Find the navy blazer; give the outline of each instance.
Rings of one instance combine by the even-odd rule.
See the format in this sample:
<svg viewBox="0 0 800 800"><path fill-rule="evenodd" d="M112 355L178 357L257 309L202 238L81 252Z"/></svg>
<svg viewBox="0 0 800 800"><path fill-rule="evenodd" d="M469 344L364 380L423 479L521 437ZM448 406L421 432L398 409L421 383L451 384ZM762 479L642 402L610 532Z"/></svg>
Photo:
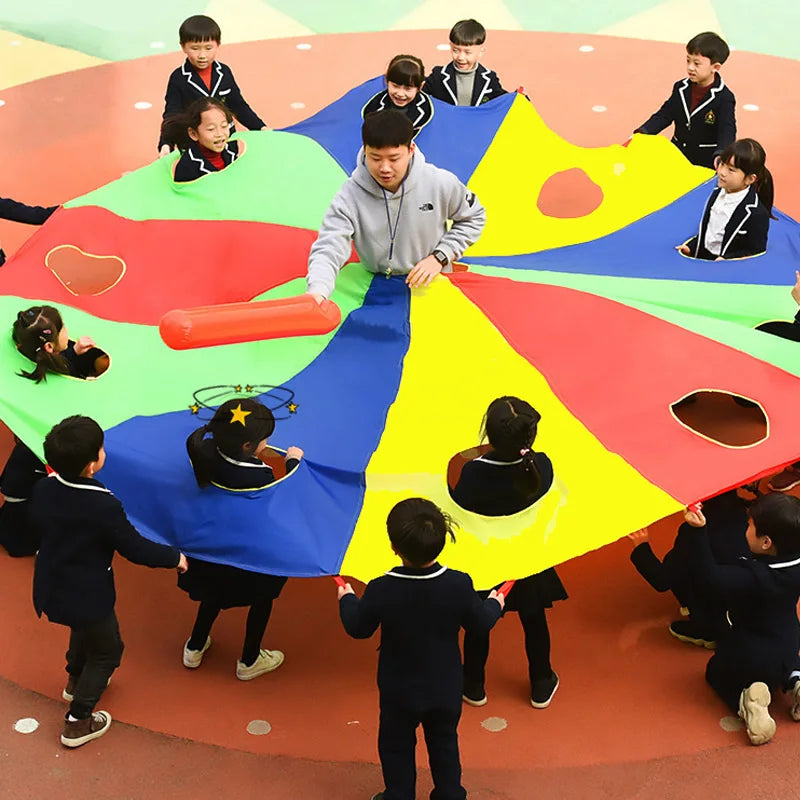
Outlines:
<svg viewBox="0 0 800 800"><path fill-rule="evenodd" d="M713 168L715 157L736 139L735 97L725 84L721 75L717 73L714 83L705 98L694 110L690 112L691 88L688 77L675 83L671 94L658 111L635 131L640 133L656 134L674 123L673 142L692 164Z"/></svg>
<svg viewBox="0 0 800 800"><path fill-rule="evenodd" d="M720 255L728 259L752 256L766 252L770 215L758 197L755 185L751 185L745 197L734 210L725 228ZM692 238L687 244L693 257L697 258L703 247L712 207L720 191L719 187L713 191L706 204L697 236Z"/></svg>
<svg viewBox="0 0 800 800"><path fill-rule="evenodd" d="M186 182L194 180L208 174L219 171L213 164L204 157L197 143L193 142L188 149L183 152L175 167L174 180L178 182ZM239 157L240 146L238 141L229 141L221 153L224 165L228 166Z"/></svg>
<svg viewBox="0 0 800 800"><path fill-rule="evenodd" d="M41 225L57 210L58 206L46 207L34 206L30 206L8 198L4 198L0 197L0 218L22 223L36 225ZM4 264L6 260L5 252L0 248L0 267Z"/></svg>
<svg viewBox="0 0 800 800"><path fill-rule="evenodd" d="M800 595L800 557L796 554L786 557L749 554L732 565L721 565L715 560L704 528L690 528L694 560L711 587L726 601L731 629L718 643L715 657L733 665L735 673L749 672L754 680L761 680L772 686L783 684L791 671L797 667L800 644L800 626L797 615L797 606Z"/></svg>
<svg viewBox="0 0 800 800"><path fill-rule="evenodd" d="M31 523L41 534L41 543L34 567L33 600L37 615L46 614L50 621L76 628L89 626L107 617L114 608L116 595L111 562L116 551L134 563L152 567L175 568L179 562L179 550L143 538L129 521L119 500L96 479L78 478L68 481L57 475L39 481L32 491L30 514Z"/></svg>
<svg viewBox="0 0 800 800"><path fill-rule="evenodd" d="M416 134L432 119L434 112L433 104L425 92L420 91L416 99L402 107L396 106L391 99L387 89L373 96L365 105L362 110L362 119L369 114L387 110L397 110L406 114L413 126Z"/></svg>
<svg viewBox="0 0 800 800"><path fill-rule="evenodd" d="M240 124L250 130L259 130L266 125L255 113L243 97L230 68L216 60L212 66L210 90L186 58L183 65L172 72L169 79L165 97L165 108L163 117L184 111L196 100L202 97L214 98L226 104ZM158 147L159 151L165 142L160 137ZM231 133L236 129L232 122Z"/></svg>
<svg viewBox="0 0 800 800"><path fill-rule="evenodd" d="M384 575L369 582L361 599L353 594L345 594L340 601L340 615L347 634L355 638L368 638L381 626L381 636L378 669L378 683L382 705L401 706L415 712L436 709L460 709L463 683L463 673L458 631L463 627L477 633L488 632L501 616L500 604L494 599L481 600L473 588L470 575L435 564L426 568L396 567Z"/></svg>
<svg viewBox="0 0 800 800"><path fill-rule="evenodd" d="M457 92L456 69L452 61L446 65L434 67L431 73L426 79L424 85L425 92L432 97L450 104L457 105ZM508 92L503 88L496 73L492 70L478 63L473 76L473 86L470 106L477 106L501 96Z"/></svg>

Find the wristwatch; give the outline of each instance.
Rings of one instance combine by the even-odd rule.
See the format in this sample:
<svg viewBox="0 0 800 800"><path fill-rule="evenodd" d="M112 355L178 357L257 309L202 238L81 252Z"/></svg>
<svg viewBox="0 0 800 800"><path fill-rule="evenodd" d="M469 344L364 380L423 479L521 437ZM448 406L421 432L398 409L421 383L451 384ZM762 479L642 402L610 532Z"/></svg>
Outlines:
<svg viewBox="0 0 800 800"><path fill-rule="evenodd" d="M437 249L432 252L432 254L441 265L443 269L448 266L449 260L443 251Z"/></svg>

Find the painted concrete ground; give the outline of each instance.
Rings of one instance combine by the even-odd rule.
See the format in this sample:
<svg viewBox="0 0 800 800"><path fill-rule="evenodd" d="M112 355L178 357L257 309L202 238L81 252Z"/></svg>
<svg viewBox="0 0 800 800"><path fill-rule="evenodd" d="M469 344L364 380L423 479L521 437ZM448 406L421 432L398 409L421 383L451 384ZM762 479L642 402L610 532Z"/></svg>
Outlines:
<svg viewBox="0 0 800 800"><path fill-rule="evenodd" d="M265 644L286 649L287 661L279 672L245 685L232 676L243 616L234 610L219 620L206 665L190 674L178 660L195 608L175 587L172 575L119 565L119 614L128 650L103 703L120 722L105 739L72 754L57 744L65 631L35 619L29 603L31 562L0 559L0 760L0 797L78 797L89 786L101 798L220 797L264 791L269 797L367 797L381 786L376 754L375 642L353 642L339 629L331 581L292 581L277 605ZM676 643L665 630L677 610L671 598L650 592L628 562L628 544L622 542L564 565L562 573L571 597L551 612L554 663L563 681L551 708L540 713L527 706L520 630L511 617L494 634L487 707L465 710L461 732L467 784L475 798L584 797L695 798L713 791L727 797L794 797L791 766L800 738L777 697L778 736L768 748L749 748L738 725L702 682L706 652ZM622 141L663 97L682 69L682 47L599 34L682 41L701 28L721 29L738 48L724 72L739 97L739 130L764 142L776 177L778 206L800 218L800 190L792 183L800 162L794 143L800 130L800 112L784 90L799 83L800 63L774 55L799 57L793 8L760 4L765 19L754 25L743 2L505 3L459 4L459 17L475 13L491 28L489 60L510 86L524 83L542 115L558 133L584 146ZM0 129L15 151L4 160L2 194L30 202L59 203L151 160L166 76L178 59L167 47L181 18L200 8L140 2L134 28L105 15L109 6L95 1L1 9ZM377 4L361 16L353 4L271 3L243 0L209 5L205 10L221 19L227 43L222 58L233 66L249 100L276 127L297 122L380 69L393 52L414 51L432 64L447 57L441 48L454 12L445 2L406 3L400 16ZM3 221L0 236L9 254L24 241L30 230ZM677 522L666 519L655 530L656 549L666 550ZM41 721L38 731L22 736L11 726L25 716ZM248 734L250 722L269 721L270 734ZM525 33L522 28L569 33Z"/></svg>

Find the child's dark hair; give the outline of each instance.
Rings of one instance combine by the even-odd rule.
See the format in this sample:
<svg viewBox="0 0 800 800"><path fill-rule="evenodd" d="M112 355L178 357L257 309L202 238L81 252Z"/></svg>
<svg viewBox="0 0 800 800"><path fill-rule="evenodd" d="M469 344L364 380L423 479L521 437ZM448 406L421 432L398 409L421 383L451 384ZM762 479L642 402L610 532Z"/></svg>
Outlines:
<svg viewBox="0 0 800 800"><path fill-rule="evenodd" d="M406 54L395 55L389 63L385 76L386 81L390 82L403 86L410 87L421 88L425 78L425 70L422 60L415 56Z"/></svg>
<svg viewBox="0 0 800 800"><path fill-rule="evenodd" d="M219 25L211 18L205 15L195 15L186 19L181 25L179 29L179 39L181 46L191 42L215 41L218 45L221 41L221 31Z"/></svg>
<svg viewBox="0 0 800 800"><path fill-rule="evenodd" d="M188 133L189 129L197 130L202 123L202 115L206 110L217 109L223 112L229 125L233 119L230 109L222 102L213 98L205 97L194 101L185 111L169 115L163 120L161 128L162 142L177 147L180 151L184 151L192 144L192 140Z"/></svg>
<svg viewBox="0 0 800 800"><path fill-rule="evenodd" d="M440 510L433 502L422 498L410 498L397 503L391 510L387 518L387 529L390 541L397 554L416 567L422 566L434 561L444 547L448 534L454 543L455 537L452 530L453 522L451 518Z"/></svg>
<svg viewBox="0 0 800 800"><path fill-rule="evenodd" d="M203 489L211 483L211 470L212 460L203 448L203 441L206 434L210 434L218 450L229 458L238 459L242 457L244 445L254 445L267 438L273 433L275 426L274 416L270 410L255 398L244 398L228 400L219 407L210 422L194 431L187 439L186 446L198 485Z"/></svg>
<svg viewBox="0 0 800 800"><path fill-rule="evenodd" d="M458 22L453 26L450 32L449 37L450 42L455 45L465 47L484 44L486 37L486 31L483 25L474 19L466 19Z"/></svg>
<svg viewBox="0 0 800 800"><path fill-rule="evenodd" d="M55 352L48 352L45 348L45 344L50 343L54 348L58 341L59 334L63 327L63 320L58 310L51 306L45 305L32 307L26 310L19 312L12 328L12 337L19 352L36 364L35 368L29 372L22 370L16 374L35 381L37 384L46 379L47 373L70 374L69 364L63 356Z"/></svg>
<svg viewBox="0 0 800 800"><path fill-rule="evenodd" d="M362 126L362 139L363 145L378 149L388 147L410 146L414 136L414 128L406 114L401 111L392 109L385 111L371 113L367 115Z"/></svg>
<svg viewBox="0 0 800 800"><path fill-rule="evenodd" d="M531 497L537 494L541 485L541 477L535 462L535 455L531 449L537 433L537 429L541 416L530 404L514 396L503 396L491 402L484 417L482 428L482 438L488 438L491 447L503 461L514 461L521 459L522 469L518 489Z"/></svg>
<svg viewBox="0 0 800 800"><path fill-rule="evenodd" d="M97 460L104 443L104 432L96 421L86 416L75 415L67 418L55 425L46 436L44 442L44 453L47 464L57 473L65 479L76 479L90 463Z"/></svg>
<svg viewBox="0 0 800 800"><path fill-rule="evenodd" d="M720 155L720 161L740 169L747 175L752 174L756 176L755 186L759 199L765 207L770 215L774 219L772 212L774 197L774 187L772 175L765 165L766 155L762 146L755 139L745 138L737 140L726 147Z"/></svg>
<svg viewBox="0 0 800 800"><path fill-rule="evenodd" d="M703 32L695 36L687 43L686 48L687 54L692 55L698 55L709 58L712 64L718 63L723 65L731 53L728 45L719 35L713 32Z"/></svg>
<svg viewBox="0 0 800 800"><path fill-rule="evenodd" d="M779 556L800 555L800 499L791 495L775 492L760 497L749 507L748 513L754 524L757 537L769 536Z"/></svg>

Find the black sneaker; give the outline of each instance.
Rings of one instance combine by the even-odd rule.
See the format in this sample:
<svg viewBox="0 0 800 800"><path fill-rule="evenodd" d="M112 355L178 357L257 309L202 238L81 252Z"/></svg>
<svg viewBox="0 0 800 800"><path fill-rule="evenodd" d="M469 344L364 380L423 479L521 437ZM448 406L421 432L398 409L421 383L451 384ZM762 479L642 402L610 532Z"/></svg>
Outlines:
<svg viewBox="0 0 800 800"><path fill-rule="evenodd" d="M669 627L669 632L678 640L711 650L716 649L716 639L714 635L691 620L680 620L671 623Z"/></svg>
<svg viewBox="0 0 800 800"><path fill-rule="evenodd" d="M384 792L380 792L372 796L371 800L383 800L384 796Z"/></svg>
<svg viewBox="0 0 800 800"><path fill-rule="evenodd" d="M534 708L541 709L547 708L550 704L555 693L559 685L559 677L553 670L550 677L546 679L537 680L532 683L531 698L531 704Z"/></svg>
<svg viewBox="0 0 800 800"><path fill-rule="evenodd" d="M488 700L483 686L469 686L465 685L462 695L463 702L476 707L484 706Z"/></svg>

